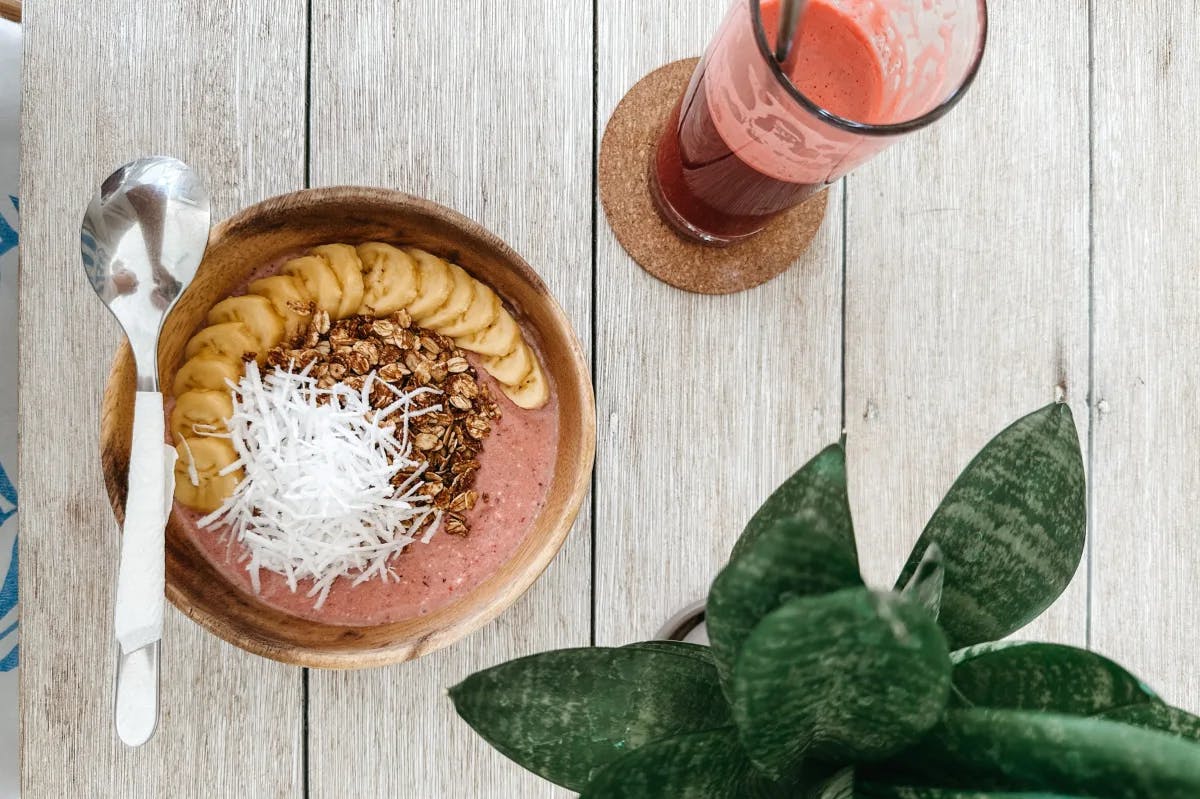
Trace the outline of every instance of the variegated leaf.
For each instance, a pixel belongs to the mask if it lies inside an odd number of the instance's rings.
[[[732,552],[729,564],[719,573],[710,590],[706,611],[707,630],[723,685],[728,696],[730,675],[744,639],[763,617],[781,604],[785,597],[814,595],[863,584],[859,573],[847,492],[844,448],[840,444],[827,447],[778,488],[751,519]]]
[[[853,799],[1085,799],[1081,797],[1039,792],[1008,792],[965,790],[911,786],[896,786],[877,784],[867,784],[856,787]]]
[[[939,615],[944,584],[945,568],[941,548],[935,543],[931,543],[926,549],[920,563],[901,592],[903,596],[922,605],[932,613],[935,618]]]
[[[1200,743],[1200,718],[1178,708],[1159,703],[1149,704],[1128,705],[1104,711],[1100,717],[1138,727],[1166,732]]]
[[[575,790],[582,790],[595,770],[654,740],[732,725],[730,711],[720,689],[714,666],[684,644],[680,654],[666,650],[671,645],[646,648],[605,648],[560,650],[515,660],[475,674],[449,691],[459,715],[495,748],[519,764],[549,780]]]
[[[1038,792],[1110,799],[1196,799],[1200,794],[1200,745],[1177,736],[1101,719],[1028,711],[972,709],[950,711],[945,721],[913,747],[860,773],[863,783],[918,785],[980,791]]]
[[[1077,569],[1084,548],[1086,513],[1084,470],[1076,429],[1068,405],[1055,404],[1022,418],[994,438],[963,471],[929,521],[896,585],[906,585],[931,543],[939,543],[945,560],[944,591],[939,619],[954,649],[1002,638],[1033,620],[1063,592]]]
[[[913,743],[937,722],[945,709],[950,685],[950,659],[943,634],[928,610],[893,593],[874,593],[859,587],[817,597],[792,599],[764,618],[746,641],[733,674],[733,708],[742,741],[752,761],[773,778],[795,773],[807,757],[840,764],[879,759]]]
[[[980,645],[956,652],[951,656],[954,662],[952,702],[960,705],[1003,709],[1048,711],[1076,715],[1095,715],[1117,707],[1158,702],[1156,694],[1133,675],[1115,663],[1090,651],[1057,644],[1014,642],[999,642]]]
[[[738,799],[791,799],[799,795],[795,786],[777,784],[758,774],[739,746],[736,733],[732,728],[658,740],[628,754],[598,772],[581,794],[580,799]]]
[[[730,682],[733,669],[744,642],[758,623],[787,599],[792,597],[819,595],[862,584],[855,557],[842,538],[842,519],[825,516],[813,509],[800,509],[791,517],[779,520],[757,534],[718,575],[709,593],[706,610],[707,631],[724,690],[730,696]]]
[[[678,656],[694,658],[709,664],[713,664],[713,657],[710,647],[681,641],[661,640],[651,640],[628,644],[621,647],[623,649],[632,649],[661,652]]]
[[[744,550],[752,545],[759,534],[780,520],[790,518],[804,510],[810,510],[829,521],[829,531],[840,536],[850,556],[858,563],[848,500],[844,446],[839,443],[825,448],[778,487],[750,519],[731,553],[731,560],[736,559]]]

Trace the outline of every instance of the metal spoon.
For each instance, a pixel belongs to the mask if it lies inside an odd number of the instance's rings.
[[[206,248],[210,224],[209,198],[200,180],[186,164],[169,157],[152,157],[126,164],[106,179],[86,210],[81,231],[82,261],[91,285],[117,319],[130,341],[136,363],[137,387],[128,485],[114,621],[119,647],[114,707],[117,733],[125,744],[138,747],[152,737],[158,718],[159,660],[164,604],[165,572],[164,531],[173,475],[164,454],[164,403],[159,388],[157,356],[159,333],[165,317],[194,276]]]

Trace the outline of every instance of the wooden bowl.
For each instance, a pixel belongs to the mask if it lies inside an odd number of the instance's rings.
[[[482,226],[440,205],[397,192],[367,188],[343,187],[299,191],[251,206],[214,228],[199,274],[166,321],[158,349],[161,384],[169,388],[183,359],[183,346],[215,303],[230,294],[254,269],[273,260],[322,243],[378,240],[421,247],[456,263],[494,288],[537,342],[557,394],[560,414],[557,459],[545,506],[514,555],[476,589],[454,603],[420,618],[368,627],[339,626],[306,620],[275,610],[229,582],[189,540],[173,512],[166,530],[166,595],[177,608],[221,638],[254,653],[287,663],[322,668],[365,668],[406,661],[454,643],[496,617],[527,590],[561,549],[588,489],[595,448],[595,405],[587,364],[570,323],[537,274],[520,256]],[[109,496],[118,520],[123,519],[136,374],[131,351],[126,343],[117,354],[104,395],[101,422],[102,463]]]

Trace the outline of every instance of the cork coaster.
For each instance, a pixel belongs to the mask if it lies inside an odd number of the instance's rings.
[[[622,99],[609,121],[602,140],[598,169],[600,197],[608,220],[619,242],[635,262],[658,279],[687,291],[708,294],[728,294],[757,286],[785,271],[806,251],[824,219],[828,193],[823,192],[776,218],[760,233],[742,242],[722,247],[705,245],[680,238],[660,217],[651,196],[649,184],[650,161],[662,127],[689,80],[699,59],[692,58],[674,62],[645,75]]]

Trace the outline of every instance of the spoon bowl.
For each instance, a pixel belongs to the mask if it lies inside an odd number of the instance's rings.
[[[162,322],[184,289],[192,281],[204,253],[210,225],[209,197],[197,175],[185,163],[170,157],[152,157],[130,162],[106,178],[87,208],[81,230],[81,253],[85,271],[94,290],[120,323],[132,345],[138,365],[139,389],[142,375],[152,375],[157,382],[156,345]]]

